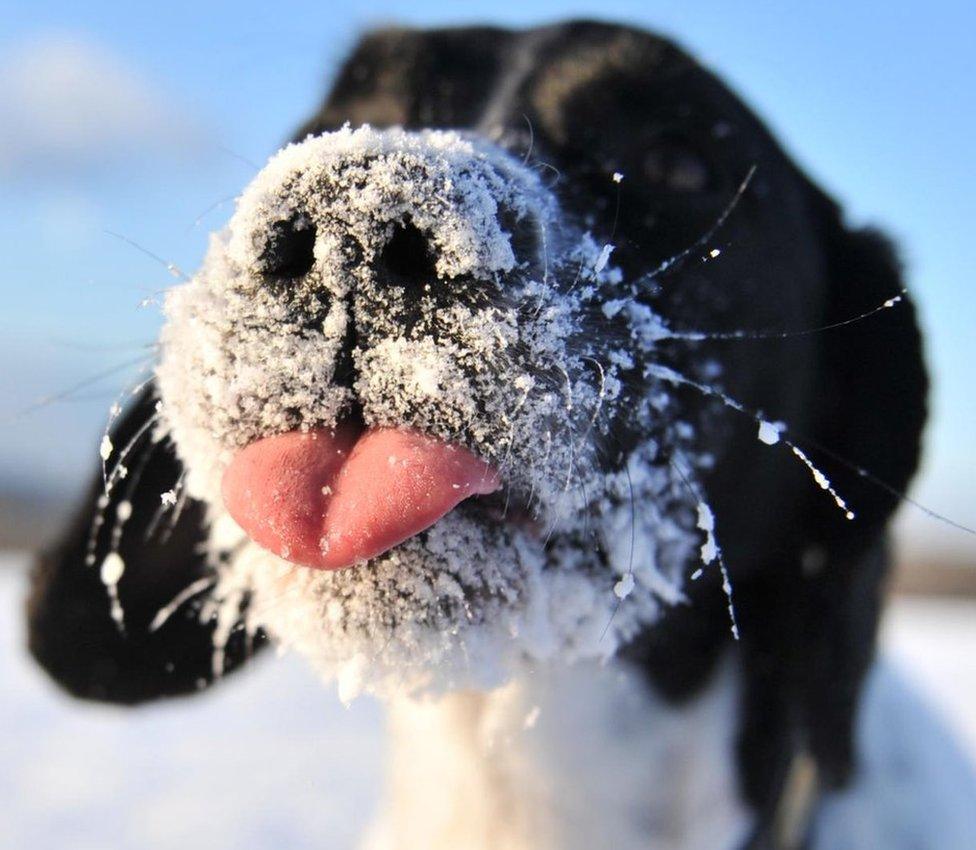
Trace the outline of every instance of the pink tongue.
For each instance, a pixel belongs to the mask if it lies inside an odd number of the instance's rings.
[[[290,433],[261,439],[240,451],[223,474],[222,489],[224,503],[233,518],[256,543],[295,563],[323,569],[340,569],[378,555],[427,528],[469,496],[494,492],[500,485],[499,475],[490,465],[465,449],[412,430],[387,428],[365,430],[346,424],[333,429]]]

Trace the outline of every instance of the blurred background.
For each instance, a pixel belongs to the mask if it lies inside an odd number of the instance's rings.
[[[715,70],[764,118],[803,167],[845,205],[853,222],[879,224],[899,241],[924,327],[934,384],[925,463],[912,495],[928,508],[976,527],[974,340],[976,301],[971,295],[972,230],[976,222],[976,172],[970,158],[976,126],[976,55],[972,49],[974,7],[966,2],[780,4],[606,0],[591,5],[534,0],[452,3],[423,0],[350,4],[241,2],[134,4],[90,1],[7,4],[0,40],[0,544],[0,690],[0,781],[0,815],[20,810],[11,847],[56,847],[63,832],[76,847],[172,846],[207,829],[213,847],[238,846],[244,828],[251,847],[280,846],[348,846],[372,805],[382,748],[377,708],[366,702],[345,713],[297,661],[267,666],[207,701],[130,714],[65,704],[22,656],[19,617],[26,551],[46,538],[96,465],[98,441],[111,403],[150,366],[162,290],[175,282],[166,264],[193,272],[208,237],[230,214],[234,197],[262,164],[318,104],[337,65],[363,29],[390,23],[421,25],[482,22],[521,26],[581,15],[631,22],[672,35]],[[884,642],[976,755],[971,706],[976,696],[976,539],[906,504],[899,517],[900,563],[896,597]],[[271,797],[276,814],[242,821],[242,811]],[[341,765],[342,787],[334,787],[323,765]],[[77,778],[77,765],[96,762],[99,774]],[[212,809],[193,808],[205,788]],[[234,778],[255,775],[245,794]]]

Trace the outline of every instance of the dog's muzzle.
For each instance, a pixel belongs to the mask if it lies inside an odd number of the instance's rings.
[[[522,198],[514,187],[520,179],[473,147],[469,162],[439,162],[442,153],[415,133],[378,137],[385,148],[367,156],[332,153],[316,183],[313,170],[282,178],[257,203],[269,212],[250,221],[252,235],[240,260],[254,286],[255,301],[278,297],[317,334],[314,317],[321,305],[344,305],[343,332],[332,371],[331,384],[348,394],[332,424],[303,419],[284,433],[259,434],[235,452],[221,479],[224,507],[252,540],[285,560],[330,571],[374,558],[427,528],[469,497],[490,494],[501,487],[501,473],[486,450],[429,423],[372,416],[360,393],[370,393],[358,376],[376,374],[369,353],[393,340],[425,341],[456,351],[466,323],[503,296],[505,277],[529,265],[515,245],[517,232],[538,227],[537,211],[517,206]],[[451,393],[452,379],[441,376],[418,390],[420,410],[428,393],[432,410],[440,393]],[[442,328],[444,314],[459,304],[469,311],[453,335]],[[299,363],[291,370],[296,384],[306,380]],[[350,183],[346,175],[357,168],[358,177]]]

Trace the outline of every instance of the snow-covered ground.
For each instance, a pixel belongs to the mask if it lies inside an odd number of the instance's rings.
[[[882,642],[887,656],[903,671],[905,676],[917,689],[930,708],[952,730],[972,761],[976,764],[976,600],[902,597],[889,606],[882,634]]]
[[[0,846],[4,850],[170,850],[205,847],[209,850],[350,849],[370,818],[382,772],[383,735],[380,706],[362,698],[345,710],[332,689],[325,688],[298,658],[268,656],[201,697],[128,710],[78,702],[60,694],[24,651],[22,600],[27,585],[22,559],[0,559]]]
[[[75,702],[59,694],[24,653],[21,605],[25,589],[24,558],[0,557],[0,848],[96,850],[165,850],[201,846],[213,850],[343,849],[353,847],[379,798],[385,745],[380,706],[362,699],[346,710],[297,658],[267,658],[202,697],[130,711]],[[885,649],[953,728],[976,761],[976,757],[976,601],[898,600],[890,613],[884,636]]]

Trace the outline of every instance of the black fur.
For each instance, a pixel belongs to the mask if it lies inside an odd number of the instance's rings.
[[[160,494],[174,487],[182,470],[169,445],[153,445],[148,433],[132,452],[132,476],[140,476],[131,489],[123,483],[114,489],[105,512],[106,521],[97,532],[95,551],[99,562],[108,550],[117,503],[128,497],[134,506],[118,549],[126,564],[126,573],[118,587],[125,614],[125,631],[120,630],[110,616],[110,602],[97,567],[85,564],[94,515],[104,486],[100,474],[93,483],[83,505],[60,543],[40,556],[34,565],[28,611],[30,652],[62,686],[77,697],[132,704],[159,697],[191,693],[213,682],[211,626],[201,625],[195,605],[182,606],[154,633],[148,629],[157,612],[186,587],[206,575],[208,569],[201,548],[204,538],[202,505],[189,501],[172,529],[166,516],[159,523]],[[114,444],[124,447],[153,413],[155,403],[150,390],[144,390],[112,431]],[[241,634],[234,636],[228,648],[226,670],[235,669],[251,649]],[[151,452],[141,470],[143,452]]]
[[[756,173],[713,241],[723,253],[708,264],[694,250],[643,296],[676,328],[703,330],[809,328],[847,318],[900,293],[901,272],[891,246],[880,233],[846,228],[839,208],[803,176],[753,114],[711,74],[669,41],[636,30],[586,21],[522,32],[483,28],[434,31],[386,30],[365,36],[341,69],[328,100],[295,138],[338,128],[342,123],[469,128],[502,135],[548,175],[565,211],[617,246],[613,260],[635,279],[690,246],[714,225],[752,167]],[[804,450],[826,471],[859,516],[849,523],[786,451],[759,444],[755,421],[729,413],[705,440],[718,462],[705,483],[734,587],[741,642],[733,646],[721,588],[714,571],[689,587],[692,605],[676,607],[625,650],[667,698],[680,702],[699,692],[721,655],[732,649],[740,656],[745,680],[739,750],[743,796],[762,813],[774,805],[792,754],[812,753],[826,787],[842,786],[853,770],[853,726],[863,677],[871,660],[888,559],[884,529],[898,499],[837,460],[849,459],[897,490],[904,490],[916,466],[925,411],[926,379],[912,306],[903,304],[863,323],[823,333],[778,340],[671,342],[666,355],[684,373],[710,357],[723,364],[722,383],[733,396],[790,424]],[[108,603],[96,574],[81,563],[97,487],[63,543],[38,561],[30,607],[31,649],[56,678],[78,695],[128,702],[193,690],[209,676],[209,629],[184,613],[151,637],[144,627],[158,607],[205,568],[198,554],[200,511],[191,505],[166,544],[142,545],[129,533],[122,548],[129,569],[121,584],[130,630],[122,637],[108,618]],[[152,500],[180,474],[171,455],[161,450],[149,461],[144,498]],[[116,428],[116,445],[144,419],[147,397]],[[711,403],[687,389],[677,389],[689,410]],[[619,187],[608,178],[616,170],[626,175]]]

